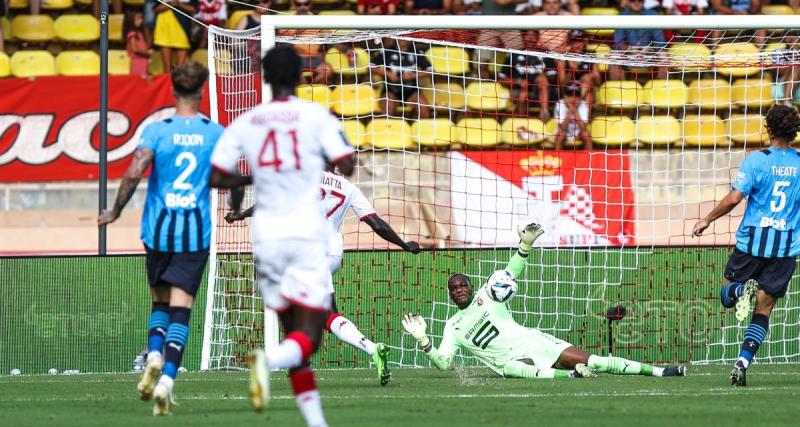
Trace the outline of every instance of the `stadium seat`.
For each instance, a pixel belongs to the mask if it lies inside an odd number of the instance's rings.
[[[704,70],[708,68],[712,58],[710,49],[703,44],[697,43],[673,43],[668,49],[668,54],[672,63],[677,64],[681,64],[679,68],[684,71],[699,70]]]
[[[675,79],[673,80],[652,80],[647,82],[644,86],[642,95],[643,103],[661,108],[678,108],[682,107],[686,104],[688,97],[688,88],[681,80]]]
[[[29,8],[29,4],[28,0],[9,0],[7,4],[9,9],[27,9]]]
[[[591,136],[593,141],[597,143],[609,146],[625,146],[635,140],[636,130],[634,122],[629,118],[625,116],[608,116],[606,117],[597,117],[591,121]]]
[[[726,123],[715,115],[693,114],[684,116],[682,123],[682,133],[684,141],[684,145],[713,147],[723,145],[729,145],[730,141]]]
[[[108,51],[108,72],[112,75],[126,75],[130,74],[130,63],[131,61],[126,50],[116,50],[112,49]]]
[[[11,76],[10,59],[4,51],[0,51],[0,78]]]
[[[165,70],[164,69],[163,59],[161,55],[160,51],[154,51],[150,56],[148,66],[148,74],[153,75],[163,74]]]
[[[351,145],[355,147],[361,147],[366,145],[367,138],[366,127],[360,121],[356,120],[345,120],[342,122],[344,133]]]
[[[758,47],[751,43],[727,43],[718,45],[714,53],[714,58],[716,62],[717,71],[725,75],[738,76],[742,76],[751,75],[757,73],[762,69],[759,67],[761,60],[761,56]]]
[[[764,142],[768,141],[768,137],[763,116],[756,114],[732,114],[727,121],[731,140],[736,143],[747,144],[755,144],[757,146]]]
[[[586,7],[581,9],[581,15],[591,15],[610,16],[614,16],[619,14],[619,10],[614,7]],[[599,30],[585,30],[585,34],[590,36],[601,37],[611,37],[614,33],[614,29],[601,29]]]
[[[746,107],[768,107],[774,104],[774,100],[772,92],[773,86],[773,81],[768,75],[764,75],[763,79],[749,78],[735,80],[731,87],[732,101],[738,105]]]
[[[635,108],[642,103],[642,87],[637,81],[615,81],[609,80],[602,84],[598,90],[596,99],[597,104],[624,109]]]
[[[330,105],[330,90],[327,85],[317,84],[310,85],[299,85],[296,90],[297,97],[308,101],[315,102],[328,108]]]
[[[123,2],[125,5],[132,6],[144,6],[145,2],[145,0],[123,0]]]
[[[463,110],[466,105],[466,96],[465,89],[457,83],[452,82],[450,83],[435,83],[432,88],[423,88],[421,92],[426,101],[435,108],[444,109]]]
[[[13,54],[10,62],[11,70],[11,74],[16,77],[27,77],[50,76],[56,75],[55,61],[52,55],[48,51],[18,51]]]
[[[123,30],[124,14],[110,14],[108,24],[108,36],[110,41],[117,42],[121,42],[125,39],[122,33]]]
[[[545,139],[550,141],[554,141],[558,130],[558,122],[556,118],[552,118],[545,123],[544,132]]]
[[[363,48],[354,48],[349,54],[340,52],[337,48],[330,48],[325,55],[325,61],[333,70],[333,71],[346,76],[361,75],[368,72],[370,60],[369,55]]]
[[[319,12],[318,14],[321,15],[354,15],[358,14],[354,11],[349,9],[340,9],[338,10],[324,10]]]
[[[390,149],[399,150],[412,149],[418,147],[414,143],[411,137],[411,127],[404,119],[380,118],[375,118],[366,126],[367,137],[369,145],[377,149]]]
[[[773,43],[770,43],[765,46],[763,50],[763,61],[764,65],[771,65],[777,63],[783,63],[785,60],[784,53],[789,53],[784,51],[789,50],[787,44],[782,42],[777,42]]]
[[[82,43],[98,40],[100,36],[100,24],[98,20],[91,15],[85,14],[80,15],[74,14],[67,14],[59,16],[54,23],[54,29],[56,37],[65,42]]]
[[[511,106],[510,99],[510,91],[504,86],[498,83],[487,81],[478,81],[469,84],[465,90],[467,107],[472,110],[489,111],[497,111],[506,110]]]
[[[442,119],[421,119],[411,124],[411,135],[413,140],[423,146],[432,147],[446,147],[451,144],[453,123],[450,120],[441,118]]]
[[[55,37],[54,27],[52,18],[47,15],[17,15],[11,23],[12,31],[17,39],[27,42],[38,43],[48,42]]]
[[[208,53],[207,49],[195,49],[190,56],[190,60],[199,63],[208,68]]]
[[[499,135],[500,127],[496,120],[492,118],[462,118],[455,126],[454,138],[456,142],[464,144],[468,146],[481,147],[496,146],[500,141]]]
[[[727,81],[720,79],[699,79],[691,82],[688,91],[688,105],[705,109],[730,108],[732,94],[730,86]]]
[[[466,50],[460,47],[446,46],[433,46],[424,53],[432,66],[433,72],[439,74],[462,75],[469,72],[469,56]]]
[[[529,145],[539,143],[544,139],[545,129],[545,125],[541,120],[534,118],[509,118],[504,121],[501,126],[501,142],[512,145]]]
[[[0,17],[0,24],[2,28],[4,40],[9,41],[13,41],[15,37],[13,33],[10,21],[5,17]]]
[[[45,10],[64,10],[73,8],[74,4],[73,0],[42,0],[41,4],[41,8]]]
[[[334,87],[331,93],[331,108],[336,114],[350,117],[353,116],[365,116],[371,114],[379,109],[377,101],[378,97],[371,85],[367,84],[347,84]]]
[[[761,12],[765,15],[793,15],[794,13],[790,6],[786,5],[762,5]]]
[[[235,29],[238,22],[244,17],[251,13],[253,9],[243,9],[232,12],[227,19],[225,27],[228,29]]]
[[[666,115],[658,115],[656,116],[641,116],[636,122],[636,139],[640,142],[652,145],[666,145],[678,141],[681,137],[681,126],[679,122],[675,117]]]
[[[100,67],[100,58],[98,54],[93,51],[63,51],[56,56],[56,68],[59,75],[66,76],[86,76],[99,75]]]
[[[608,56],[611,50],[610,46],[606,44],[599,44],[591,43],[586,45],[586,51],[592,53],[596,55],[598,59],[605,60]],[[604,72],[608,71],[608,65],[605,61],[597,64],[599,71]]]

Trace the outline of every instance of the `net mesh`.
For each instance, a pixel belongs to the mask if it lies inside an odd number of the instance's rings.
[[[691,226],[725,196],[747,151],[768,146],[763,116],[771,105],[798,102],[797,74],[800,63],[796,31],[663,31],[659,40],[654,33],[633,32],[615,40],[613,31],[308,31],[278,31],[277,42],[292,43],[305,59],[305,81],[297,96],[328,106],[341,119],[345,133],[358,151],[359,166],[351,179],[400,234],[432,250],[416,256],[397,252],[351,215],[342,229],[348,251],[335,281],[337,305],[370,339],[389,343],[394,365],[429,366],[410,336],[403,334],[398,321],[405,311],[424,314],[437,344],[446,319],[458,309],[448,301],[444,286],[449,275],[463,270],[478,284],[493,271],[504,267],[517,241],[515,227],[534,220],[544,225],[543,250],[532,255],[510,309],[521,324],[542,329],[597,354],[606,351],[606,308],[623,303],[629,316],[616,324],[616,354],[651,362],[690,361],[697,363],[729,362],[736,357],[744,328],[718,306],[718,286],[745,205],[714,223],[703,238],[691,238]],[[263,342],[263,316],[254,276],[246,223],[227,224],[222,220],[227,208],[220,202],[210,334],[206,333],[210,368],[241,368],[246,350]],[[218,89],[220,121],[229,121],[258,102],[257,49],[239,49],[241,43],[258,44],[257,33],[211,32],[216,60],[238,65],[216,73],[217,82],[230,82],[227,91]],[[770,333],[758,356],[758,361],[785,362],[800,359],[800,292],[795,285],[772,313]],[[330,337],[314,362],[321,367],[367,367],[366,356]],[[476,364],[474,358],[462,356],[461,364]]]

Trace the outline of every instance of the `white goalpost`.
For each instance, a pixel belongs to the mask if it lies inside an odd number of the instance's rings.
[[[726,194],[746,153],[769,145],[763,124],[767,109],[776,104],[800,104],[800,24],[794,16],[287,16],[263,15],[261,28],[239,32],[210,27],[208,47],[212,119],[225,125],[270,96],[260,78],[259,57],[276,43],[293,43],[303,55],[307,70],[297,96],[328,106],[342,121],[344,132],[358,151],[358,166],[352,180],[405,240],[417,240],[430,249],[417,256],[397,252],[351,217],[343,229],[347,252],[336,281],[338,307],[371,338],[389,344],[391,364],[407,367],[430,366],[398,324],[403,312],[423,313],[437,338],[454,308],[443,287],[449,274],[464,271],[477,283],[506,263],[516,242],[515,226],[537,220],[548,230],[520,282],[519,294],[510,302],[515,318],[526,326],[537,327],[595,353],[606,352],[606,308],[625,304],[629,315],[616,326],[616,355],[649,362],[722,363],[735,359],[743,329],[718,303],[718,287],[743,209],[717,222],[702,239],[691,238],[691,226]],[[215,228],[207,288],[201,369],[245,369],[245,355],[252,347],[277,344],[280,335],[275,315],[264,312],[255,280],[247,221],[227,224],[227,194],[213,195]],[[794,283],[771,317],[770,333],[758,356],[760,362],[795,362],[800,360],[800,289]],[[367,367],[366,357],[330,338],[315,360],[317,368]],[[560,100],[576,95],[586,111],[585,131],[559,125]],[[661,42],[614,44],[613,32],[642,29],[663,32]],[[547,50],[548,38],[564,37],[568,31],[570,48]],[[462,364],[475,365],[475,359],[462,357]]]

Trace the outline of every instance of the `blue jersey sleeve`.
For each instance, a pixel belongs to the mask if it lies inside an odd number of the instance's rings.
[[[756,153],[746,157],[740,166],[740,169],[732,185],[733,188],[741,192],[746,196],[749,196],[754,188],[758,178],[758,171],[759,157],[764,155],[760,153]]]
[[[139,144],[137,148],[145,148],[155,152],[157,143],[157,130],[158,122],[152,123],[145,127],[140,136]]]

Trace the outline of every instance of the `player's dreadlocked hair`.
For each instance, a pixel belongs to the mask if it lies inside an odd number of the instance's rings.
[[[195,98],[199,99],[202,93],[203,86],[208,78],[208,71],[206,67],[194,61],[189,61],[174,68],[171,73],[171,78],[174,92],[178,97],[187,98]]]
[[[800,118],[797,111],[794,107],[782,105],[776,105],[769,110],[766,116],[766,125],[771,137],[785,140],[791,143],[795,138],[800,128]]]
[[[264,81],[274,87],[285,87],[294,88],[299,84],[302,72],[302,60],[293,47],[286,45],[278,45],[267,52],[262,61],[262,75]]]

